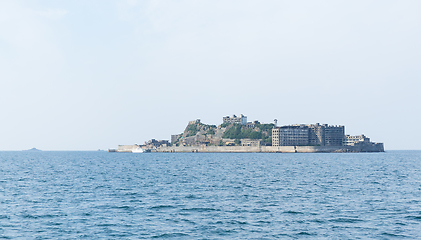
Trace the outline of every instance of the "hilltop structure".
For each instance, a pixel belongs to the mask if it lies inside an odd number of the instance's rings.
[[[228,116],[224,117],[223,118],[223,124],[228,123],[238,123],[242,125],[246,125],[247,123],[247,117],[242,114],[241,113],[240,117],[238,117],[235,115],[234,115],[231,117]]]

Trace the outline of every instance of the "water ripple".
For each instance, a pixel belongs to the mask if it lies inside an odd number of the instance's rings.
[[[223,154],[116,154],[100,152],[0,152],[0,239],[235,239],[421,239],[421,151],[396,151],[378,154]]]

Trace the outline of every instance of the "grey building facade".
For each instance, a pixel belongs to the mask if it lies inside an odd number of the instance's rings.
[[[324,130],[325,138],[325,142],[324,146],[342,146],[343,144],[343,140],[345,136],[345,130],[344,126],[326,126]]]
[[[342,146],[345,134],[345,130],[344,126],[332,126],[325,124],[318,124],[301,124],[278,127],[273,128],[272,133],[272,146]]]
[[[279,127],[279,146],[305,146],[309,144],[309,128],[306,126],[282,126],[284,127]]]

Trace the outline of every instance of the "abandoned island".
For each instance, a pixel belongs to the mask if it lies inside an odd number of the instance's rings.
[[[227,152],[250,152],[295,153],[338,152],[384,152],[384,148],[383,143],[377,143],[371,142],[369,138],[364,135],[352,136],[345,134],[345,127],[341,125],[315,124],[297,124],[282,126],[277,126],[277,121],[275,118],[274,123],[247,122],[247,117],[242,114],[239,116],[236,115],[223,117],[223,122],[219,126],[204,124],[199,119],[189,122],[183,133],[174,135],[171,135],[171,140],[158,140],[152,139],[142,145],[119,145],[117,149],[109,149],[109,152]]]

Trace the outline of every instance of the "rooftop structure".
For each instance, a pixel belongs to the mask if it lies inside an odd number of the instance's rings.
[[[234,115],[231,117],[228,116],[224,117],[223,118],[223,123],[237,123],[242,125],[246,125],[247,123],[247,117],[242,114],[241,113],[240,117],[238,117],[235,115]]]

